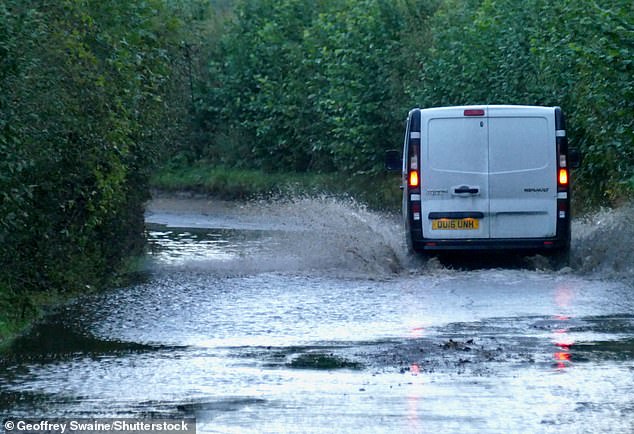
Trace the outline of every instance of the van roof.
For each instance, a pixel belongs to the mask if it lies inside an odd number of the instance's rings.
[[[553,110],[557,107],[540,106],[520,105],[494,105],[496,104],[489,105],[483,104],[485,105],[471,105],[451,106],[441,107],[421,108],[417,108],[413,110],[430,111],[438,111],[471,110],[493,110],[497,111],[524,110]]]

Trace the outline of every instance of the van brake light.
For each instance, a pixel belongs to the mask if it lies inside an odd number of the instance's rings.
[[[418,187],[419,185],[419,180],[418,171],[416,170],[411,170],[409,174],[409,186],[412,188]]]
[[[464,116],[483,116],[485,115],[485,111],[482,109],[467,109],[465,110],[464,111]]]
[[[568,174],[567,169],[563,168],[562,167],[559,171],[559,177],[558,175],[559,185],[560,185],[564,186],[568,184]]]

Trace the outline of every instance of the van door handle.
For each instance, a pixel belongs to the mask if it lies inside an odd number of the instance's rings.
[[[475,187],[463,186],[458,187],[454,188],[454,194],[459,195],[474,195],[479,194],[479,188]]]

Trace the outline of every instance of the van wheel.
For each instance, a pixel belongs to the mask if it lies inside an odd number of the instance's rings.
[[[548,254],[549,261],[551,266],[554,270],[559,270],[565,267],[569,266],[570,260],[570,248],[563,248],[558,250],[557,250]]]

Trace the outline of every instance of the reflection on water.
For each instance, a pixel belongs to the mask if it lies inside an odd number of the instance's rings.
[[[562,313],[569,311],[574,304],[575,300],[575,293],[568,283],[560,283],[555,289],[555,293],[554,297],[555,303],[559,309],[560,314],[554,316],[553,320],[557,322],[558,328],[554,328],[552,339],[554,344],[557,348],[553,355],[557,369],[564,370],[572,365],[572,361],[571,348],[575,341],[569,335],[569,325],[571,317]]]
[[[407,336],[411,339],[418,339],[424,337],[426,332],[425,327],[417,326],[419,327],[413,327],[410,329],[409,336]]]
[[[242,258],[245,254],[256,255],[271,247],[275,242],[270,233],[255,230],[239,231],[224,229],[192,229],[170,230],[160,225],[148,225],[149,254],[159,263],[170,265],[181,265],[187,263],[199,261],[227,261]]]
[[[554,354],[554,358],[557,368],[561,370],[570,367],[573,360],[571,352],[571,348],[575,342],[568,334],[569,330],[566,328],[560,328],[553,331],[553,344],[557,347],[557,351]],[[569,317],[559,316],[554,319],[563,322],[564,322],[570,319]]]

